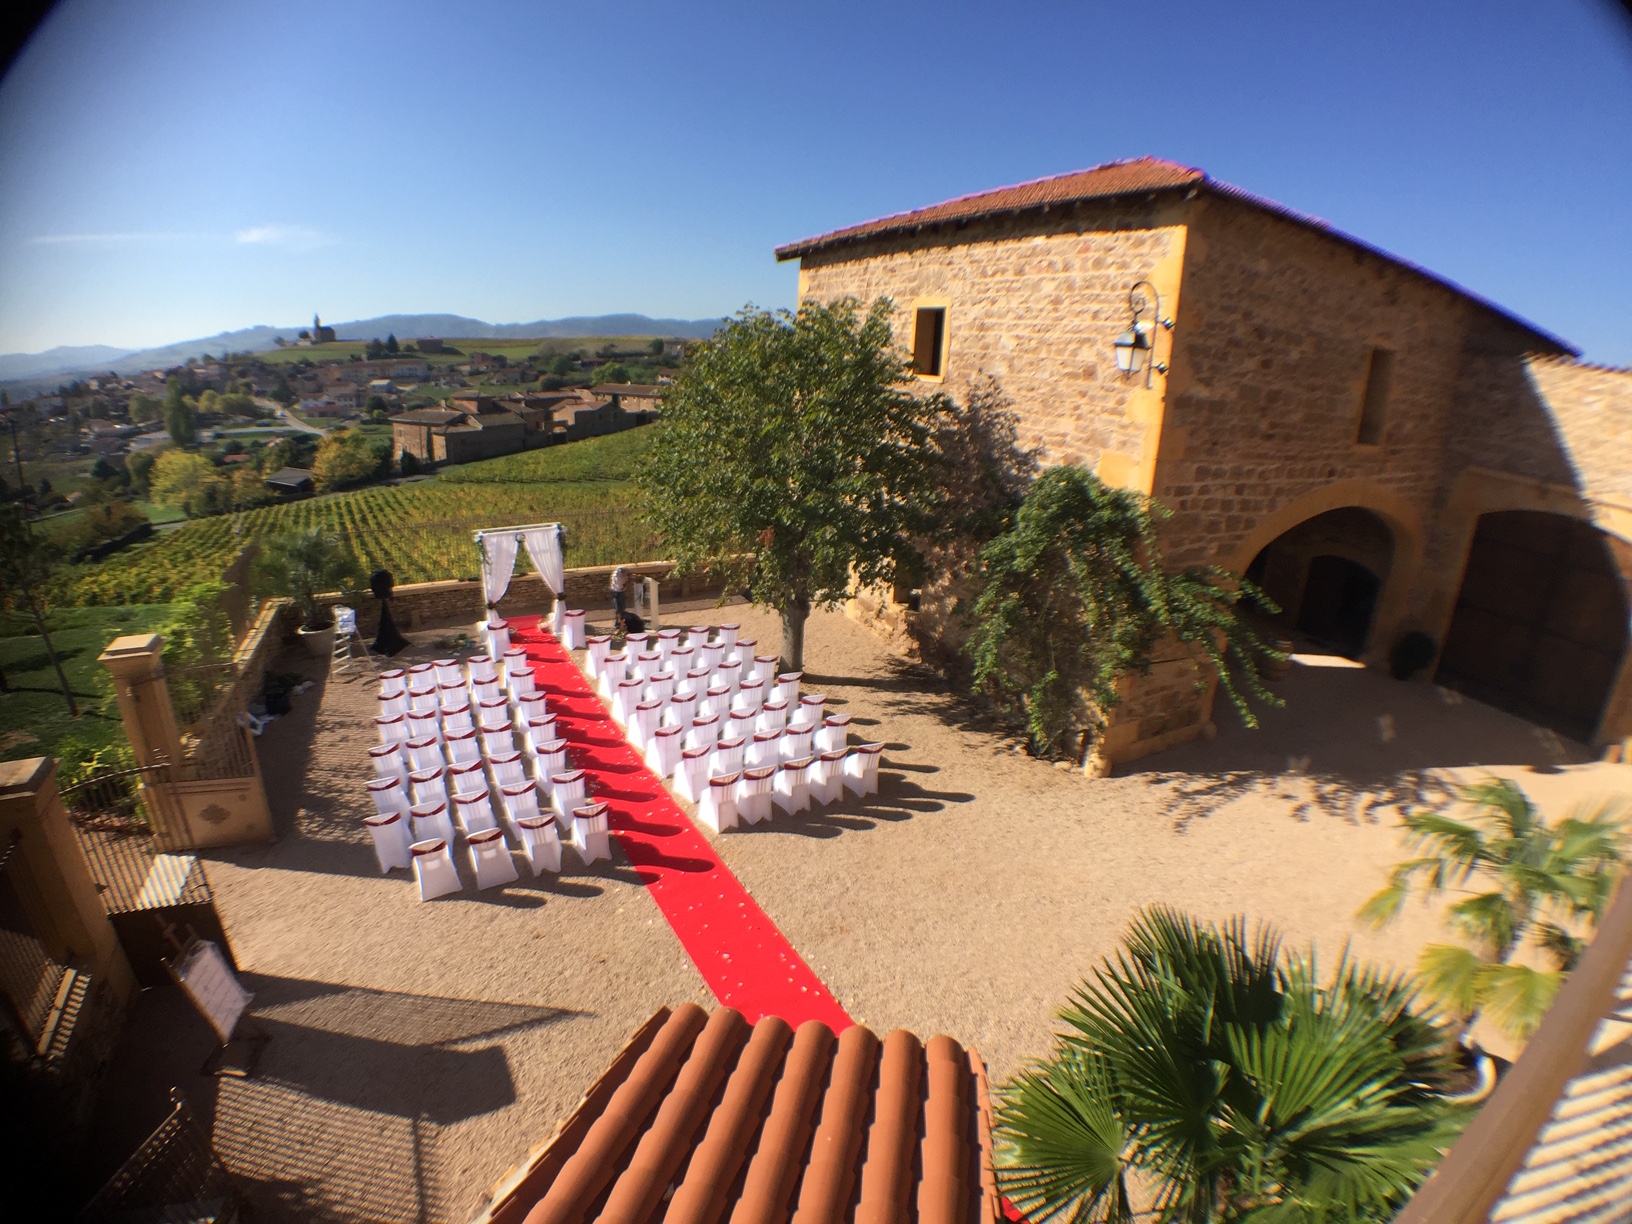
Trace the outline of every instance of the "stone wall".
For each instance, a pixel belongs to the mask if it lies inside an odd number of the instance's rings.
[[[1086,204],[1037,216],[977,221],[951,231],[886,237],[804,256],[800,274],[800,299],[827,302],[848,295],[866,303],[887,295],[896,305],[896,340],[910,348],[916,306],[945,306],[947,335],[942,379],[919,379],[925,391],[943,389],[960,396],[968,382],[985,374],[996,378],[1020,415],[1022,444],[1042,448],[1044,462],[1083,464],[1119,484],[1136,483],[1141,462],[1154,437],[1143,380],[1122,380],[1115,368],[1113,341],[1129,325],[1128,289],[1136,280],[1151,279],[1161,294],[1164,315],[1177,308],[1179,271],[1184,255],[1183,202]]]
[[[392,601],[394,618],[402,630],[476,623],[485,609],[480,582],[452,580],[396,586]],[[659,602],[718,596],[725,588],[723,577],[708,572],[672,577],[673,561],[627,564],[631,576],[659,578]],[[610,576],[615,566],[570,568],[565,571],[567,607],[610,611]],[[497,610],[504,616],[549,612],[554,602],[537,573],[516,574]],[[378,630],[378,604],[370,595],[355,600],[360,631],[369,638]],[[333,593],[319,598],[327,606],[347,602],[344,596]]]

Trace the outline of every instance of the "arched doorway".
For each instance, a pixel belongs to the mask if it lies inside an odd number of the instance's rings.
[[[1395,544],[1391,529],[1377,514],[1363,508],[1351,506],[1320,513],[1290,529],[1264,547],[1249,565],[1245,576],[1260,587],[1282,609],[1270,622],[1282,631],[1295,630],[1341,654],[1356,658],[1364,652],[1369,641],[1379,596],[1392,568]]]
[[[1479,518],[1438,669],[1436,682],[1587,743],[1593,739],[1628,645],[1628,598],[1611,538],[1590,523],[1565,515],[1527,510],[1486,513]]]

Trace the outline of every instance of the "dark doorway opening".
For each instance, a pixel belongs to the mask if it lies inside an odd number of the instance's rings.
[[[1295,631],[1344,656],[1358,658],[1367,648],[1382,587],[1393,565],[1394,533],[1378,515],[1359,507],[1346,507],[1316,515],[1277,537],[1258,554],[1245,574],[1281,609],[1277,615],[1263,619],[1265,629],[1284,634]]]
[[[1591,524],[1566,516],[1530,510],[1486,513],[1478,522],[1436,678],[1437,682],[1586,743],[1593,739],[1628,645],[1628,598],[1610,538]]]
[[[1381,580],[1366,567],[1348,558],[1329,554],[1316,556],[1311,559],[1296,622],[1299,631],[1328,644],[1347,657],[1356,658],[1365,648],[1381,587]]]

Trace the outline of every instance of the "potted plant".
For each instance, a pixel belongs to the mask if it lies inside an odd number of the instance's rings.
[[[292,598],[302,616],[298,632],[313,657],[326,659],[333,651],[334,620],[328,605],[319,602],[319,595],[333,591],[356,591],[360,585],[360,568],[335,535],[314,529],[277,537],[264,547],[255,565],[267,591]]]

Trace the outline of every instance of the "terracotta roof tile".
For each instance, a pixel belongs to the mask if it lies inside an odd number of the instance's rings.
[[[1430,270],[1347,233],[1323,220],[1208,176],[1203,170],[1152,157],[1106,163],[1089,169],[968,195],[929,207],[884,217],[778,247],[775,253],[779,261],[799,258],[822,250],[885,235],[910,232],[947,223],[957,223],[1087,201],[1173,190],[1197,190],[1260,209],[1369,253],[1434,282],[1499,315],[1566,353],[1579,356],[1578,348],[1499,305]]]
[[[791,259],[839,243],[941,223],[980,218],[1060,204],[1185,187],[1207,180],[1203,171],[1156,158],[1111,162],[1094,168],[960,197],[937,205],[878,219],[779,247],[776,251],[777,260]]]
[[[880,1040],[866,1028],[853,1025],[838,1038],[821,1022],[808,1022],[795,1033],[784,1020],[770,1016],[751,1026],[734,1010],[705,1011],[690,1003],[651,1017],[553,1137],[497,1186],[485,1220],[495,1224],[611,1224],[823,1224],[852,1218],[855,1224],[996,1224],[1001,1219],[991,1166],[989,1113],[983,1063],[944,1035],[924,1045],[904,1030]]]

